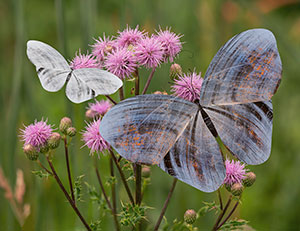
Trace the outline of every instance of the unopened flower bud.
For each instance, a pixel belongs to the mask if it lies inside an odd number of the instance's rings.
[[[171,65],[170,70],[170,77],[172,80],[176,78],[177,76],[182,74],[182,69],[180,65],[176,63],[175,63]]]
[[[243,180],[243,184],[245,187],[249,187],[253,185],[256,179],[256,175],[252,172],[248,172],[247,174],[246,172],[245,178]]]
[[[59,146],[61,138],[61,135],[59,133],[55,132],[53,133],[52,133],[48,141],[49,148],[51,149],[55,149]]]
[[[48,141],[46,144],[41,147],[40,148],[40,152],[44,154],[46,154],[49,150],[50,149],[48,143]]]
[[[59,129],[62,133],[66,134],[67,133],[67,129],[72,126],[72,122],[70,118],[66,117],[62,118],[60,122]]]
[[[242,184],[240,183],[234,183],[231,187],[231,193],[235,196],[240,196],[242,193],[244,188]]]
[[[23,150],[26,155],[28,159],[34,161],[38,159],[39,155],[38,151],[37,150],[33,145],[29,144],[26,144],[23,146]]]
[[[142,176],[145,178],[149,178],[151,174],[151,168],[148,166],[143,166],[142,169]]]
[[[71,137],[75,136],[77,131],[76,132],[76,128],[74,127],[69,127],[67,130],[67,135]]]
[[[94,118],[95,113],[90,109],[88,109],[85,113],[86,118],[90,119]]]
[[[186,211],[184,215],[184,221],[188,224],[192,224],[196,221],[197,217],[197,213],[192,209],[190,209]]]
[[[225,183],[224,185],[228,192],[231,192],[231,184],[229,184]]]
[[[168,95],[169,94],[165,91],[161,92],[162,91],[156,91],[152,94]]]

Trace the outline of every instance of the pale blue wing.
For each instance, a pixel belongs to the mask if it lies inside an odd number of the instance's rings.
[[[200,110],[186,128],[180,137],[170,150],[163,160],[159,165],[160,168],[172,176],[204,192],[211,192],[217,190],[223,183],[225,176],[225,172],[224,161],[217,142],[207,127],[200,112]]]
[[[206,107],[205,110],[213,122],[222,141],[237,158],[248,164],[253,165],[261,164],[267,160],[270,155],[272,135],[272,120],[273,118],[272,101],[265,101],[263,102],[257,102],[245,104],[234,105],[214,106]]]
[[[281,60],[278,51],[274,35],[269,30],[263,29],[253,29],[241,33],[235,36],[226,43],[217,53],[209,66],[204,78],[200,95],[200,104],[203,106],[236,104],[270,100],[275,93],[281,81],[282,67]]]
[[[99,95],[109,95],[114,93],[124,84],[118,77],[111,73],[107,71],[99,69],[93,68],[83,68],[81,69],[77,69],[72,71],[71,77],[67,84],[66,89],[66,95],[72,102],[76,103],[80,103],[86,101]]]
[[[164,157],[184,131],[196,114],[199,107],[195,104],[176,97],[165,95],[140,95],[122,101],[110,109],[103,118],[100,124],[100,133],[103,137],[121,156],[130,161],[135,163],[152,164],[158,164]]]
[[[30,61],[36,66],[36,70],[41,83],[44,89],[51,92],[55,92],[61,89],[65,83],[69,74],[70,74],[71,70],[67,62],[61,54],[56,50],[50,46],[42,42],[38,41],[31,40],[27,42],[27,55]]]

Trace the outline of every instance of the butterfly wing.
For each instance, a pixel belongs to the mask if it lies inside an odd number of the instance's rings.
[[[71,77],[67,84],[66,89],[66,95],[72,102],[76,103],[80,103],[88,100],[100,94],[103,95],[109,95],[114,93],[124,84],[118,77],[107,71],[94,68],[83,68],[81,69],[77,69],[72,71]]]
[[[209,192],[215,191],[223,183],[225,176],[225,171],[224,162],[217,142],[205,124],[200,112],[197,113],[197,114],[189,124],[181,136],[170,150],[161,163],[160,161],[159,167],[167,173],[192,186],[202,191]]]
[[[272,102],[271,101],[257,102],[244,104],[232,105],[214,106],[206,107],[206,111],[214,124],[222,141],[233,154],[239,159],[248,164],[253,165],[261,164],[267,160],[270,155],[272,134],[272,121],[273,117]]]
[[[198,108],[196,104],[172,96],[164,95],[141,95],[124,100],[116,105],[107,112],[100,123],[100,133],[107,142],[118,151],[119,154],[128,160],[135,163],[152,164],[158,164],[165,156],[188,125],[192,118],[196,115]]]
[[[226,43],[217,53],[210,64],[206,73],[204,79],[200,95],[200,101],[202,106],[217,105],[221,105],[245,103],[270,100],[275,93],[281,80],[282,68],[281,60],[277,48],[275,37],[269,30],[263,29],[253,29],[241,33],[235,36]]]
[[[36,66],[36,70],[41,83],[44,89],[50,92],[55,92],[61,89],[66,81],[67,78],[71,71],[71,70],[67,62],[61,54],[56,50],[50,46],[40,41],[31,40],[27,42],[27,55],[30,61]]]

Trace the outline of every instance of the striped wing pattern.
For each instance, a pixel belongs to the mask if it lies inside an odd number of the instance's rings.
[[[257,102],[237,105],[215,106],[207,107],[206,111],[214,124],[222,141],[237,158],[248,164],[253,165],[261,164],[267,160],[270,155],[272,134],[272,121],[273,117],[272,102],[271,101]]]
[[[201,115],[200,110],[189,124],[183,133],[159,165],[160,168],[169,174],[190,185],[204,192],[211,192],[216,190],[223,183],[225,176],[225,170],[223,158],[218,145],[215,139],[205,124]]]
[[[275,37],[269,30],[261,29],[253,29],[241,33],[235,36],[226,43],[217,53],[213,59],[205,75],[201,91],[200,102],[202,106],[223,105],[245,103],[270,100],[276,91],[281,80],[282,68],[281,60],[277,48]]]
[[[184,131],[199,109],[196,104],[172,96],[164,95],[141,95],[124,100],[108,111],[103,118],[100,125],[100,133],[107,142],[118,151],[121,156],[135,163],[152,164],[158,164],[164,157]]]

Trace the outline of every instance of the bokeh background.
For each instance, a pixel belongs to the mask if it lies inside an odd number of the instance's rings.
[[[204,73],[215,53],[233,35],[250,28],[267,28],[275,34],[283,65],[283,79],[278,91],[273,98],[274,116],[272,152],[270,159],[260,166],[247,166],[257,174],[257,181],[254,186],[244,191],[243,204],[235,215],[250,221],[249,225],[258,230],[300,230],[300,93],[300,3],[296,0],[189,0],[185,1],[171,0],[153,0],[149,1],[127,0],[59,0],[53,1],[23,0],[0,1],[0,121],[0,164],[11,184],[15,185],[16,169],[24,170],[26,186],[25,202],[31,204],[31,213],[22,230],[67,231],[84,229],[65,199],[53,179],[40,179],[32,174],[31,170],[39,170],[38,166],[26,159],[22,151],[22,145],[18,138],[20,128],[31,123],[36,119],[48,118],[49,123],[57,125],[63,116],[72,117],[75,127],[80,131],[85,127],[84,114],[87,103],[75,105],[67,101],[63,90],[56,93],[49,93],[42,89],[33,66],[26,57],[26,41],[30,39],[42,40],[56,48],[70,60],[78,49],[85,53],[96,38],[104,33],[109,36],[116,35],[118,30],[123,30],[127,24],[132,27],[138,25],[151,33],[160,27],[171,27],[174,32],[183,34],[184,49],[176,60],[183,67],[184,71],[193,70]],[[170,222],[176,218],[181,219],[186,209],[192,208],[196,210],[202,206],[202,201],[211,201],[216,199],[216,193],[203,193],[179,181],[166,214]],[[152,181],[145,194],[144,201],[153,208],[149,212],[149,223],[155,223],[172,182],[172,178],[156,167],[152,167]],[[74,176],[85,175],[84,180],[98,187],[92,166],[93,161],[87,148],[79,149],[83,144],[78,133],[71,146],[71,159]],[[0,189],[0,230],[9,231],[21,230],[3,193]],[[150,90],[165,90],[169,92],[170,82],[168,75],[170,64],[163,64],[155,75]],[[97,205],[91,203],[88,197],[84,197],[84,201],[79,205],[88,221],[97,219],[104,215],[97,210]],[[55,156],[55,166],[66,184],[65,160],[61,146]],[[215,214],[208,214],[196,223],[200,230],[210,230],[215,219]],[[113,226],[110,219],[103,218],[101,230],[112,230]],[[101,171],[107,172],[108,158],[101,156]],[[118,193],[123,201],[127,200],[123,187],[118,187]],[[142,83],[146,82],[147,72],[142,72]]]

